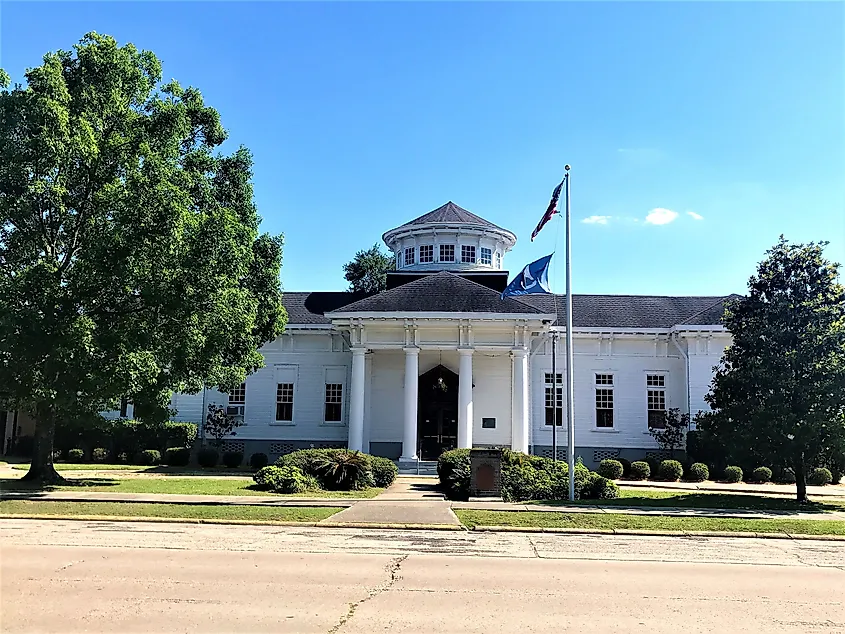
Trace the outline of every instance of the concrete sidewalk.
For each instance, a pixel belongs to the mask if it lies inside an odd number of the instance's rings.
[[[157,493],[141,493],[66,491],[39,492],[35,491],[0,491],[0,500],[62,501],[67,502],[122,502],[145,503],[220,505],[269,506],[348,507],[361,500],[351,498],[320,498],[267,496],[190,495]]]
[[[759,494],[796,496],[796,484],[779,484],[769,483],[763,484],[743,483],[728,483],[709,481],[699,483],[691,482],[675,482],[616,480],[617,484],[622,488],[656,490],[669,490],[676,491]],[[816,486],[807,485],[807,494],[811,497],[840,497],[845,498],[845,484],[838,485]]]

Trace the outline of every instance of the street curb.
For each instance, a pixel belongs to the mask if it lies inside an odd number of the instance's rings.
[[[477,525],[470,531],[483,532],[538,533],[559,534],[584,534],[607,535],[638,536],[708,537],[718,537],[770,539],[806,540],[838,541],[845,542],[845,536],[833,535],[818,535],[779,533],[738,532],[722,531],[681,531],[659,530],[619,529],[552,528],[482,525]]]
[[[465,531],[469,529],[462,525],[446,524],[430,524],[408,523],[389,523],[367,522],[332,522],[328,520],[324,520],[317,524],[318,527],[335,528],[357,528],[380,529],[430,530],[445,531]]]

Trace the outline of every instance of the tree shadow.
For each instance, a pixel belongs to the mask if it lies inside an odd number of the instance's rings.
[[[727,511],[775,511],[781,513],[823,513],[839,511],[845,511],[845,502],[813,502],[802,504],[793,499],[737,494],[680,492],[669,497],[657,498],[637,495],[612,499],[598,500],[591,499],[579,500],[574,503],[564,500],[553,500],[534,502],[552,506],[583,505],[592,505],[606,507],[636,507],[646,509],[674,508]]]
[[[22,481],[17,478],[0,478],[0,493],[4,494],[9,493],[29,493],[35,496],[57,490],[71,488],[77,488],[113,486],[119,485],[119,481],[113,478],[93,477],[89,478],[68,479],[65,484],[59,485],[43,485],[37,482]],[[15,495],[16,500],[24,496]]]

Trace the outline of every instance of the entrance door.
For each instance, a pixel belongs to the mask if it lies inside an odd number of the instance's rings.
[[[418,395],[418,423],[419,451],[421,460],[436,460],[443,452],[457,447],[458,392],[458,375],[441,365],[420,376]]]

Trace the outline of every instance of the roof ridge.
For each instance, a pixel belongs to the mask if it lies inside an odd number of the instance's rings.
[[[726,299],[732,295],[726,295],[721,297],[716,301],[706,307],[705,308],[694,313],[685,318],[680,324],[689,324],[691,320],[697,316],[702,314],[710,310],[715,307],[720,303],[724,303]]]

